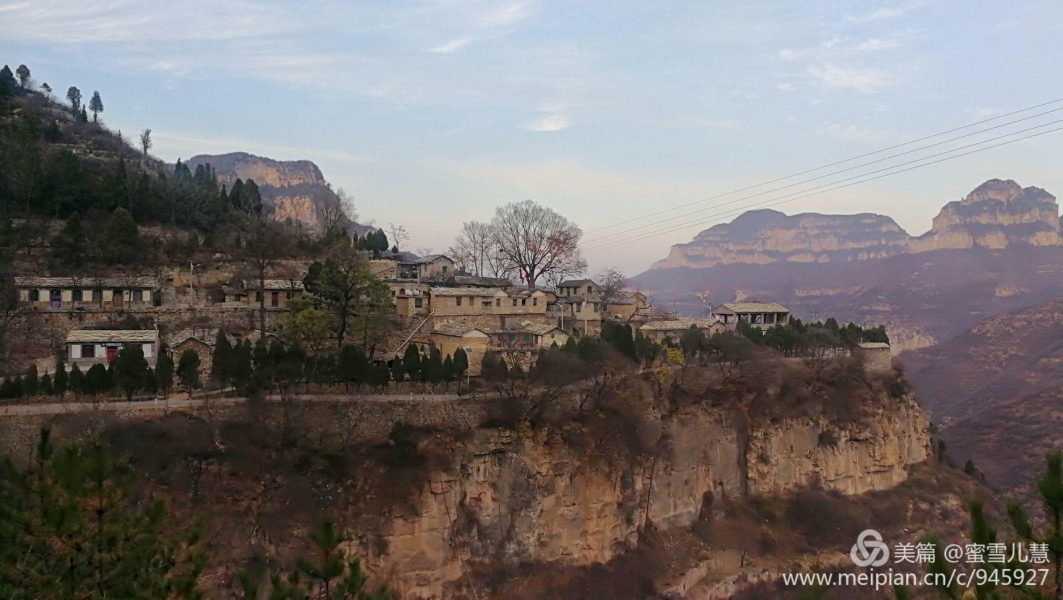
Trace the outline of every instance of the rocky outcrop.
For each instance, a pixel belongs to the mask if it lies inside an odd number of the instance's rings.
[[[640,531],[650,524],[659,529],[691,525],[717,498],[789,492],[815,483],[847,495],[890,488],[905,479],[908,466],[926,460],[929,454],[928,421],[912,400],[906,400],[848,428],[813,419],[797,419],[749,427],[718,412],[699,407],[686,409],[641,433],[656,442],[653,454],[608,465],[598,464],[558,438],[539,433],[520,440],[508,430],[482,429],[463,445],[448,469],[434,473],[419,497],[416,513],[393,520],[385,535],[389,552],[382,569],[395,575],[404,598],[437,597],[476,566],[549,562],[579,565],[606,562],[637,543]]]
[[[690,243],[674,245],[668,258],[654,264],[651,268],[662,269],[686,266],[704,268],[722,264],[768,264],[778,262],[801,263],[833,263],[880,258],[906,251],[909,237],[891,218],[868,213],[853,215],[825,215],[810,213],[788,216],[776,210],[754,210],[743,214],[730,223],[717,225],[699,233]]]
[[[975,247],[1001,249],[1016,244],[1039,246],[1060,246],[1058,208],[1055,197],[1041,188],[1033,187],[1023,188],[1014,181],[994,179],[982,184],[962,200],[948,203],[934,219],[931,231],[912,241],[911,252],[920,252],[945,249],[965,249]]]
[[[229,186],[237,179],[245,180],[252,179],[258,185],[264,201],[273,211],[274,218],[281,221],[290,219],[313,229],[319,227],[319,210],[328,203],[337,201],[337,196],[328,184],[318,166],[309,160],[281,161],[240,152],[220,155],[196,155],[186,162],[193,171],[199,165],[211,165],[217,173],[219,181]],[[352,222],[348,228],[349,232],[362,234],[371,229]]]

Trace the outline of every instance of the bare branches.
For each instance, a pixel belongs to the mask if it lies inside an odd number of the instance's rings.
[[[563,216],[530,200],[499,206],[489,226],[491,238],[503,269],[509,273],[517,272],[530,289],[540,280],[556,281],[582,273],[586,270],[586,261],[582,258],[578,244],[582,236],[580,228]]]

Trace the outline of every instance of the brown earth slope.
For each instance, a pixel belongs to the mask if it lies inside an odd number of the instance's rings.
[[[1032,475],[1041,469],[1044,453],[1063,449],[1063,299],[1055,299],[1030,308],[988,319],[955,339],[935,347],[903,355],[909,378],[957,460],[971,459],[991,483],[1005,489],[1017,488],[1026,491]]]

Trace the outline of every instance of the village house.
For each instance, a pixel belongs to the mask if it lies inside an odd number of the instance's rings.
[[[580,279],[578,280],[566,280],[557,285],[557,295],[560,297],[567,297],[589,295],[597,293],[599,289],[595,282],[589,279]]]
[[[853,351],[853,355],[863,358],[865,370],[870,373],[888,373],[892,371],[891,350],[890,344],[879,342],[860,342]]]
[[[697,319],[693,318],[678,319],[648,322],[637,329],[646,338],[657,343],[662,343],[667,339],[678,343],[683,334],[692,328],[700,330],[707,337],[725,331],[725,326],[715,318]]]
[[[497,330],[489,332],[491,340],[490,345],[492,349],[521,350],[536,352],[541,349],[548,349],[554,344],[562,347],[570,337],[568,333],[556,326],[545,324],[523,323],[514,328]]]
[[[459,351],[466,351],[468,359],[468,374],[473,375],[481,374],[483,357],[489,349],[490,337],[479,329],[452,322],[431,332],[431,341],[435,348],[439,350],[443,357],[452,356]]]
[[[155,367],[160,345],[158,330],[150,330],[74,330],[68,333],[65,341],[67,360],[70,365],[77,365],[82,372],[96,364],[109,365],[117,356],[122,347],[126,345],[141,345],[148,367]]]
[[[391,287],[397,316],[406,318],[427,316],[430,311],[428,290],[426,285],[422,290],[419,284],[398,284],[389,282],[389,289]]]
[[[601,330],[601,324],[603,313],[600,298],[597,294],[585,295],[560,295],[556,296],[556,303],[550,307],[560,316],[559,325],[567,331],[577,329],[587,334],[598,334]]]
[[[210,374],[212,367],[213,354],[217,338],[218,329],[185,329],[175,333],[166,340],[171,355],[176,363],[184,352],[188,350],[194,350],[200,358],[201,366],[201,372]],[[236,340],[231,334],[225,333],[226,338],[231,346],[235,346]]]
[[[712,316],[720,320],[727,329],[734,330],[740,321],[766,330],[778,324],[787,324],[790,320],[790,311],[777,303],[749,302],[741,303],[725,303],[718,306],[712,311]]]
[[[245,307],[258,308],[265,294],[265,308],[279,310],[284,308],[287,301],[303,295],[305,291],[303,282],[299,280],[277,279],[266,279],[263,287],[258,280],[244,280],[237,286],[227,286],[223,288],[226,307],[235,308]]]
[[[397,261],[397,273],[395,278],[419,281],[423,280],[432,281],[443,281],[456,272],[454,261],[445,255],[433,254],[409,261]]]
[[[620,293],[618,298],[610,302],[606,309],[606,316],[616,321],[626,322],[638,319],[641,320],[649,309],[648,299],[645,294],[635,291],[624,291]]]
[[[152,277],[40,277],[29,276],[13,278],[20,302],[39,308],[58,311],[66,310],[148,308],[154,306],[158,299],[158,281]]]

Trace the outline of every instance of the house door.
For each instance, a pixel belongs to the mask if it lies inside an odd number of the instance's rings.
[[[114,289],[112,297],[112,304],[115,306],[120,307],[123,305],[124,297],[123,299],[124,294],[122,290],[118,289]]]
[[[50,290],[49,295],[49,299],[50,307],[57,309],[61,307],[61,290]]]
[[[271,297],[271,306],[274,307],[278,307],[279,305],[279,292],[272,292]]]
[[[116,359],[119,352],[119,349],[116,347],[107,347],[106,349],[107,363],[110,364]]]

